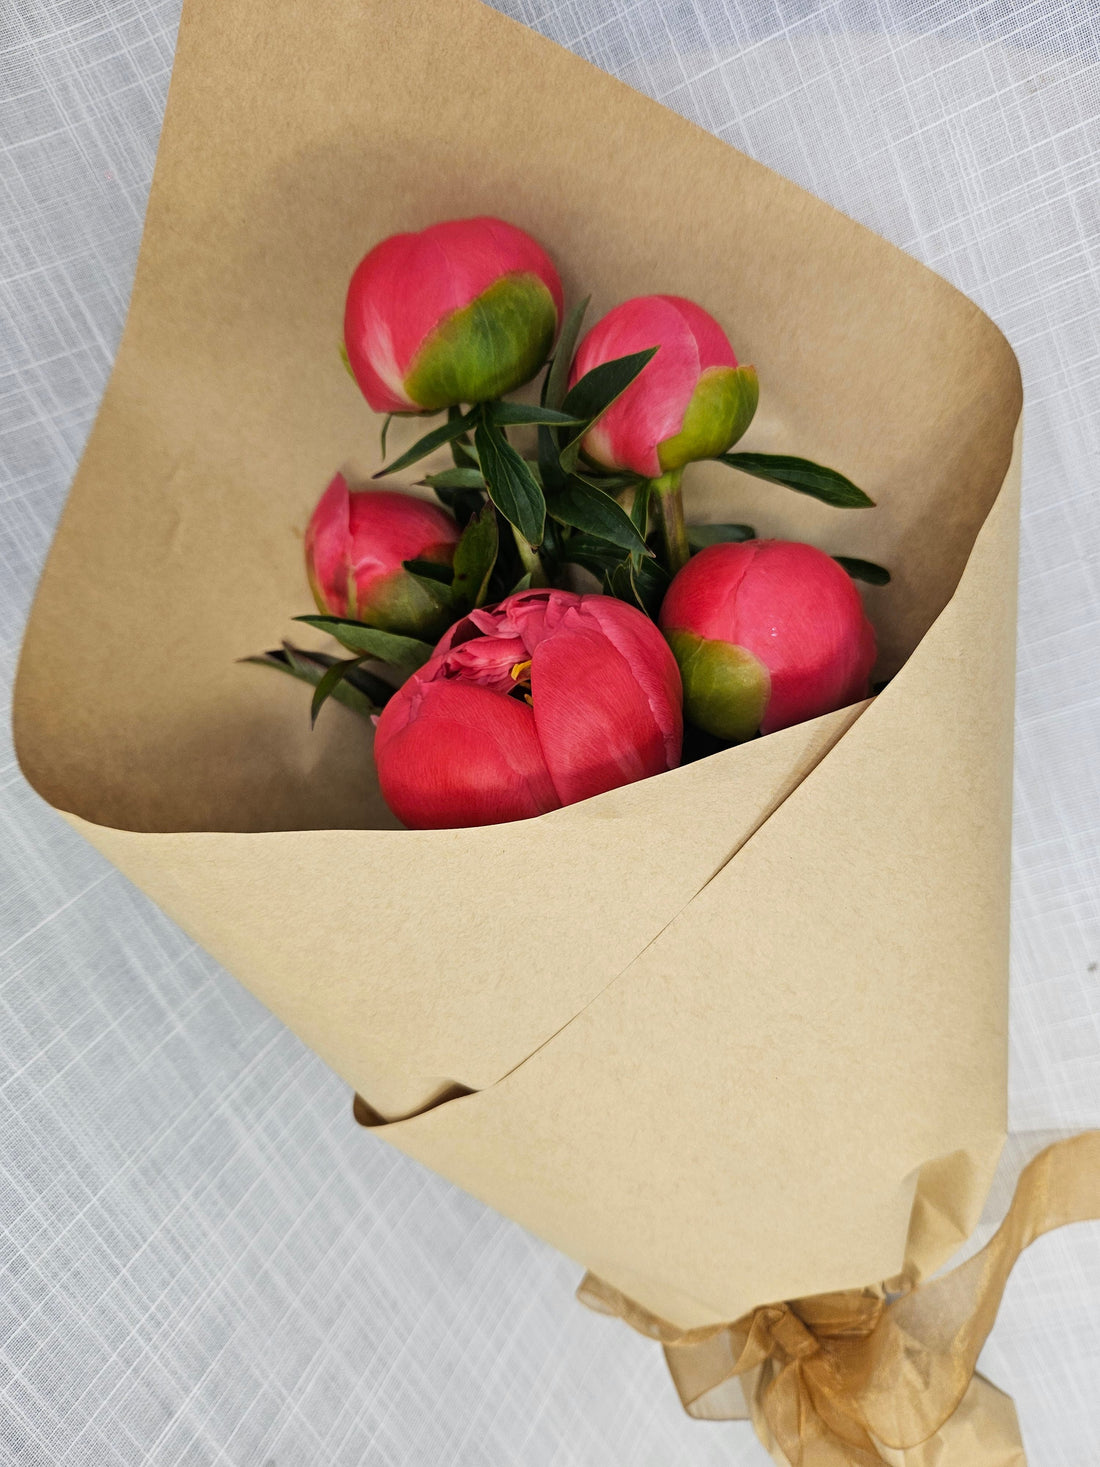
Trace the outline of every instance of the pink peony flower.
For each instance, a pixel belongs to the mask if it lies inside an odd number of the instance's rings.
[[[514,594],[494,608],[475,611],[445,634],[431,660],[402,686],[380,714],[374,750],[382,793],[397,817],[412,828],[449,828],[496,823],[531,817],[675,767],[680,759],[682,729],[680,680],[674,659],[658,630],[640,611],[612,598],[547,589]]]
[[[437,411],[456,404],[491,400],[510,392],[534,376],[549,354],[561,319],[563,299],[559,276],[544,250],[523,230],[497,219],[484,217],[439,223],[418,233],[397,234],[384,240],[365,256],[350,279],[343,336],[351,371],[372,409],[382,413]]]
[[[305,548],[307,572],[313,594],[321,613],[356,619],[381,629],[410,636],[434,638],[446,624],[446,615],[425,589],[403,569],[403,561],[417,559],[450,565],[459,536],[458,524],[443,509],[398,490],[350,490],[343,476],[337,473],[316,506],[307,529]]]
[[[766,734],[833,711],[865,697],[876,656],[875,634],[850,577],[832,558],[808,544],[772,540],[712,545],[698,554],[675,576],[660,611],[660,624],[676,656],[683,677],[685,717],[720,739],[743,740],[760,731]]]
[[[759,388],[753,367],[739,367],[734,351],[720,325],[698,305],[685,298],[657,295],[630,299],[611,310],[582,339],[571,370],[570,385],[600,364],[656,346],[657,353],[586,435],[582,447],[590,458],[610,469],[629,470],[653,480],[690,462],[724,453],[745,430],[755,410]]]

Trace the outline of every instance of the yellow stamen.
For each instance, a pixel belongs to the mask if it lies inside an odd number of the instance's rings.
[[[513,681],[519,681],[527,675],[533,661],[529,658],[527,661],[519,662],[514,665],[511,669],[510,675]]]

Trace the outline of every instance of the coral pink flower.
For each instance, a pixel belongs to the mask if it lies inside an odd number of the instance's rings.
[[[717,737],[734,741],[751,737],[757,730],[768,733],[830,712],[866,697],[876,654],[875,634],[851,579],[832,558],[810,545],[779,540],[716,544],[698,553],[675,577],[661,608],[660,623],[678,660],[683,680],[686,718]]]
[[[418,559],[450,565],[459,536],[458,524],[444,510],[412,495],[389,490],[350,490],[343,476],[337,473],[316,506],[307,529],[305,549],[308,578],[321,613],[353,618],[384,630],[417,637],[436,637],[447,618],[427,591],[403,569],[403,561]]]
[[[552,262],[537,242],[519,228],[497,219],[484,217],[439,223],[418,233],[396,234],[384,240],[366,255],[352,276],[346,302],[344,340],[351,371],[373,410],[386,413],[437,411],[455,404],[494,400],[530,380],[547,358],[560,323],[563,301],[561,282]]]
[[[677,766],[680,758],[682,730],[680,680],[674,658],[657,628],[640,611],[612,598],[553,590],[516,593],[494,608],[475,611],[448,632],[429,661],[389,700],[378,721],[374,751],[383,795],[398,818],[413,828],[448,828],[496,823],[534,816]]]
[[[657,353],[586,435],[582,446],[590,458],[611,469],[632,471],[652,480],[696,460],[724,453],[746,429],[757,404],[758,386],[754,368],[740,366],[722,327],[702,308],[686,298],[658,295],[630,299],[611,310],[582,338],[570,374],[571,385],[597,365],[656,346]]]

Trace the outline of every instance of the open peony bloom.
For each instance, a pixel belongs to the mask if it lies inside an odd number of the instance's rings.
[[[541,246],[525,232],[498,219],[483,217],[439,223],[418,233],[394,234],[367,253],[353,274],[347,294],[344,335],[349,366],[369,405],[378,413],[436,411],[461,403],[474,403],[498,398],[529,380],[546,360],[561,320],[563,297],[559,275]]]
[[[657,628],[638,610],[612,598],[549,589],[515,593],[494,608],[474,611],[445,635],[433,656],[388,702],[378,721],[374,750],[382,793],[397,817],[412,828],[449,828],[497,823],[531,817],[675,767],[680,761],[682,730],[680,677],[673,656]]]
[[[403,567],[403,561],[418,559],[451,565],[459,535],[457,523],[443,509],[398,490],[350,490],[343,476],[337,473],[316,506],[307,529],[305,545],[307,575],[320,612],[356,619],[383,630],[421,638],[438,636],[447,619],[436,601]]]
[[[673,580],[660,611],[660,624],[677,658],[683,679],[685,717],[719,739],[744,740],[758,731],[769,733],[830,712],[866,697],[876,654],[875,633],[864,613],[860,596],[846,572],[830,557],[812,546],[782,540],[716,544],[698,553]]]
[[[590,458],[612,470],[629,470],[653,480],[690,462],[722,454],[744,433],[755,411],[759,389],[753,367],[739,367],[734,351],[718,322],[694,302],[680,297],[657,295],[630,299],[612,309],[582,339],[571,369],[570,384],[604,362],[657,346],[657,353],[585,436],[582,447]]]

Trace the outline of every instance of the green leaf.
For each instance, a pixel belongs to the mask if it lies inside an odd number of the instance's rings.
[[[476,417],[475,410],[442,424],[425,435],[394,461],[372,476],[378,478],[390,475],[418,461],[442,446],[456,439],[473,425]]]
[[[425,475],[421,482],[434,489],[440,488],[457,490],[484,489],[484,478],[479,467],[456,467],[433,474]]]
[[[621,551],[601,538],[580,533],[570,535],[564,544],[562,555],[564,561],[577,564],[601,577],[621,562]]]
[[[315,665],[312,657],[304,657],[298,649],[284,649],[242,659],[246,663],[273,668],[315,687],[335,660],[330,658],[319,665]],[[342,681],[333,690],[331,695],[351,710],[369,719],[372,713],[379,711],[383,703],[375,701],[364,690],[348,681]]]
[[[414,671],[425,663],[431,655],[433,649],[431,645],[423,641],[370,627],[352,619],[321,615],[306,615],[293,618],[332,636],[349,650],[365,657],[390,664],[408,671]]]
[[[426,579],[444,586],[448,587],[452,584],[454,577],[454,571],[452,566],[428,560],[412,559],[403,562],[403,567],[406,571],[420,579]]]
[[[542,562],[541,549],[530,546],[514,526],[510,526],[512,536],[521,566],[530,576],[530,585],[534,588],[541,588],[547,586],[548,582]],[[545,541],[545,523],[543,535]]]
[[[475,429],[475,441],[490,498],[504,516],[520,533],[529,545],[536,546],[542,541],[545,514],[545,498],[527,463],[507,440],[499,426],[481,418]]]
[[[543,424],[558,426],[577,426],[582,420],[557,410],[548,407],[501,401],[496,401],[486,405],[487,414],[491,421],[503,425]]]
[[[341,688],[349,687],[361,693],[376,707],[381,710],[398,689],[362,667],[349,671]],[[339,690],[336,695],[339,700],[340,696]]]
[[[484,502],[485,483],[479,467],[464,466],[445,470],[437,474],[426,475],[422,482],[432,488],[440,502],[452,511],[460,527],[464,529],[473,517],[479,513]]]
[[[531,589],[532,579],[532,573],[529,571],[523,574],[515,583],[508,594],[514,594]]]
[[[554,355],[544,385],[543,397],[546,405],[555,408],[560,408],[565,397],[569,373],[584,317],[591,297],[587,296],[567,314],[560,333]]]
[[[829,505],[840,508],[856,508],[873,507],[874,501],[839,472],[793,456],[750,453],[727,453],[719,456],[718,461],[748,474],[812,496]]]
[[[883,566],[861,559],[835,555],[834,560],[853,578],[877,586],[888,585],[891,580],[890,572]]]
[[[643,541],[647,538],[649,530],[649,506],[652,489],[652,480],[640,480],[636,484],[630,511],[630,517]]]
[[[586,483],[609,494],[616,495],[629,488],[638,486],[639,484],[649,482],[632,473],[599,473],[588,467],[582,472],[574,469],[574,476]]]
[[[565,319],[551,364],[543,383],[541,399],[545,406],[560,409],[567,388],[568,376],[584,316],[590,297],[587,297],[571,310]],[[538,459],[542,483],[546,490],[560,489],[565,481],[565,474],[559,462],[561,448],[557,433],[548,426],[540,425],[538,432]]]
[[[613,566],[605,575],[605,588],[607,593],[630,604],[636,605],[637,601],[630,573],[630,562],[629,558]]]
[[[670,584],[670,578],[667,572],[655,559],[632,556],[630,563],[630,576],[636,602],[640,607],[652,620],[656,620],[662,602]]]
[[[487,504],[475,518],[471,519],[455,550],[453,592],[456,604],[463,608],[472,608],[484,604],[490,577],[496,561],[498,546],[498,530],[496,512],[492,504]]]
[[[301,649],[284,640],[281,647],[293,668],[314,683],[325,670],[338,660],[329,654]],[[396,690],[394,686],[364,668],[359,668],[348,673],[346,681],[364,694],[376,709],[383,707]]]
[[[539,549],[540,559],[546,570],[548,581],[551,585],[555,584],[558,571],[563,558],[563,552],[566,535],[573,532],[566,531],[549,516],[544,525],[544,537]]]
[[[708,524],[690,525],[686,526],[689,544],[694,551],[716,544],[745,542],[756,538],[756,531],[751,525],[736,523]]]
[[[548,507],[550,513],[558,522],[578,529],[627,551],[645,555],[649,555],[644,538],[624,508],[611,495],[572,475],[561,490],[551,496]]]
[[[657,346],[607,361],[590,370],[571,387],[563,400],[562,411],[590,424],[601,415],[631,384],[658,351]]]
[[[562,403],[562,410],[585,421],[586,427],[564,447],[561,454],[562,467],[571,473],[579,456],[581,439],[592,425],[631,384],[659,350],[656,346],[643,351],[631,354],[601,364],[582,376],[569,390]]]
[[[381,429],[380,436],[380,452],[384,462],[387,450],[387,440],[388,430],[394,415],[391,413],[385,416]]]
[[[411,560],[402,562],[403,568],[441,609],[449,610],[454,603],[451,588],[454,573],[452,567],[425,560]]]
[[[464,530],[472,519],[480,512],[485,502],[483,491],[435,489],[435,493],[442,503],[451,510],[460,529]]]
[[[358,666],[362,658],[354,658],[343,661],[335,662],[325,672],[316,685],[311,705],[311,726],[315,725],[320,709],[341,683],[349,670]]]
[[[353,381],[356,381],[350,362],[349,356],[345,342],[342,339],[339,343],[339,351],[342,362],[346,371]]]
[[[560,462],[560,447],[557,433],[549,426],[538,426],[538,458],[540,478],[545,491],[554,491],[564,486],[567,476]]]
[[[610,594],[641,609],[646,615],[655,620],[662,601],[670,583],[668,574],[655,559],[631,556],[612,568],[605,576],[605,584]]]
[[[476,452],[467,437],[461,436],[452,440],[450,445],[453,462],[457,468],[467,467],[478,468],[478,462]],[[463,417],[462,411],[459,406],[453,405],[448,408],[448,422],[458,423]]]

